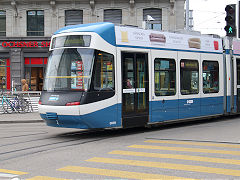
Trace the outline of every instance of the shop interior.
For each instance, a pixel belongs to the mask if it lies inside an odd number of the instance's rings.
[[[25,75],[27,82],[29,86],[30,90],[35,91],[42,91],[43,85],[43,80],[44,68],[42,67],[28,67],[27,69],[26,67]]]

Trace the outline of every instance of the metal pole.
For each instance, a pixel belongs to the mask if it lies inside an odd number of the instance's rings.
[[[186,0],[186,30],[189,30],[189,0]]]
[[[238,0],[236,6],[236,17],[235,15],[236,19],[236,37],[239,38],[240,36],[240,28],[239,30],[240,26],[239,28],[240,21],[239,12],[240,14],[239,10],[240,6],[240,1]]]
[[[230,58],[230,64],[231,80],[231,97],[230,101],[231,105],[231,112],[234,112],[234,102],[235,104],[234,99],[234,65],[233,50],[233,37],[229,37],[229,42]]]
[[[228,78],[227,74],[226,61],[226,51],[224,51],[223,62],[224,76],[224,83],[223,81],[224,87],[224,104],[223,102],[224,106],[224,114],[228,113],[227,112],[227,76]]]

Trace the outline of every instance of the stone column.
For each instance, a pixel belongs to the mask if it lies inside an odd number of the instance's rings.
[[[22,59],[21,50],[20,48],[12,48],[10,52],[10,57],[11,77],[11,81],[15,81],[14,82],[15,87],[17,87],[17,90],[21,90],[21,80],[24,76],[24,63]]]

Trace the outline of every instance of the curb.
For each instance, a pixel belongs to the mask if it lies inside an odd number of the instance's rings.
[[[0,124],[6,124],[19,123],[41,123],[45,121],[43,120],[20,120],[16,121],[0,121]]]

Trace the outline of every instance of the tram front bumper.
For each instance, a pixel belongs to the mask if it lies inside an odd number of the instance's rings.
[[[87,129],[89,128],[86,124],[82,123],[80,113],[80,106],[57,106],[43,105],[39,105],[39,111],[41,118],[45,121],[48,126],[59,127],[74,128]]]

